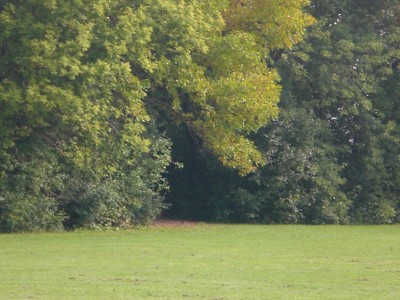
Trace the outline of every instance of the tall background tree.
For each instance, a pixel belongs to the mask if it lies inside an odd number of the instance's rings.
[[[329,155],[330,161],[340,165],[336,176],[328,175],[326,181],[336,182],[335,177],[341,178],[342,183],[339,188],[349,201],[342,202],[347,211],[347,219],[353,222],[384,223],[397,221],[399,202],[397,186],[398,178],[396,167],[398,160],[392,155],[399,152],[397,125],[398,119],[389,111],[399,102],[398,93],[399,86],[395,84],[388,88],[388,82],[393,83],[398,74],[398,68],[393,66],[399,51],[398,19],[396,15],[400,5],[395,1],[370,2],[352,1],[339,3],[335,1],[314,1],[312,7],[315,15],[320,21],[309,33],[307,41],[289,53],[283,53],[278,62],[284,78],[290,82],[282,104],[288,103],[290,107],[282,111],[288,111],[297,106],[307,109],[309,117],[324,123],[329,130],[330,142],[324,147],[332,150]],[[341,197],[327,197],[326,201],[334,202]]]

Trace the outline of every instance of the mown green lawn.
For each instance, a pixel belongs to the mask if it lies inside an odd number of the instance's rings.
[[[207,225],[203,224],[192,227],[178,228],[148,228],[130,231],[46,233],[36,234],[0,234],[0,299],[304,299],[400,299],[400,226],[299,226]]]

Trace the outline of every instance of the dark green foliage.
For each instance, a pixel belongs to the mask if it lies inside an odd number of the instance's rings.
[[[282,114],[276,125],[265,132],[267,141],[265,153],[271,165],[262,171],[261,188],[266,198],[273,202],[268,211],[278,211],[291,222],[334,223],[352,222],[359,223],[392,223],[399,213],[398,183],[398,173],[394,167],[398,162],[393,154],[400,151],[397,128],[398,116],[392,113],[392,108],[397,107],[400,100],[398,96],[399,86],[394,84],[393,78],[398,76],[398,70],[389,64],[398,51],[392,39],[400,40],[388,21],[396,22],[396,18],[386,18],[400,7],[397,2],[387,1],[372,6],[362,3],[327,1],[314,1],[314,13],[320,22],[310,30],[305,41],[291,51],[283,53],[275,63],[280,70],[285,89],[281,103]]]
[[[59,208],[59,202],[58,193],[63,190],[65,179],[57,166],[55,158],[51,153],[45,152],[48,149],[33,149],[29,154],[21,153],[18,155],[19,161],[13,161],[8,171],[7,176],[0,177],[0,231],[5,231],[7,232],[16,231],[62,230],[65,218],[65,214]]]
[[[109,176],[101,176],[93,177],[93,174],[82,174],[66,185],[65,196],[62,203],[68,217],[66,227],[87,227],[91,228],[104,227],[128,227],[139,224],[147,224],[156,218],[160,213],[162,209],[168,207],[164,203],[162,194],[169,188],[162,174],[171,161],[170,154],[170,141],[154,131],[151,139],[152,143],[149,153],[129,153],[119,158],[120,165],[117,172]],[[129,165],[125,163],[129,160]]]
[[[170,161],[170,142],[153,129],[150,138],[152,142],[149,153],[138,153],[128,152],[116,159],[118,151],[109,154],[109,159],[115,159],[114,165],[118,171],[110,175],[97,174],[89,170],[83,170],[72,167],[49,148],[40,148],[24,149],[29,153],[23,153],[23,149],[18,149],[19,153],[17,157],[18,161],[14,161],[0,181],[0,230],[5,231],[26,231],[59,230],[64,228],[87,227],[91,228],[108,227],[128,227],[138,224],[147,224],[160,214],[161,210],[166,207],[161,194],[167,189],[167,184],[162,175]],[[36,147],[34,142],[29,146]]]
[[[230,189],[230,193],[224,194],[223,190],[219,190],[219,195],[214,195],[214,200],[220,203],[220,206],[215,205],[212,207],[218,211],[218,219],[222,221],[266,223],[308,223],[312,224],[331,223],[349,223],[348,210],[351,203],[342,190],[345,181],[341,178],[340,174],[343,168],[334,158],[334,149],[328,144],[331,140],[329,130],[322,122],[312,118],[306,110],[299,108],[294,110],[284,109],[281,114],[280,119],[259,133],[259,140],[262,144],[267,163],[265,167],[242,179],[237,179],[234,186],[224,186]]]
[[[264,203],[260,217],[262,222],[305,223],[346,223],[348,219],[348,214],[349,201],[341,189],[345,181],[339,176],[342,168],[335,158],[335,150],[330,144],[332,138],[326,124],[317,119],[308,111],[301,108],[293,109],[287,108],[281,115],[280,119],[272,126],[266,129],[265,134],[266,143],[264,147],[268,165],[250,178],[257,183],[256,196]]]

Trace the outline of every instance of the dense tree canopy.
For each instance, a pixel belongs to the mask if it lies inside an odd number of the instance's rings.
[[[48,230],[79,227],[129,226],[150,222],[170,204],[170,216],[223,221],[272,223],[391,223],[400,221],[399,123],[400,99],[399,77],[400,55],[400,5],[397,0],[370,1],[302,0],[225,0],[221,1],[175,0],[39,0],[12,1],[0,0],[0,231]]]
[[[399,100],[395,91],[399,89],[397,84],[388,90],[388,82],[394,83],[393,79],[398,76],[398,69],[393,67],[393,62],[399,55],[398,20],[393,13],[400,7],[397,1],[366,2],[354,1],[339,4],[335,1],[314,1],[313,6],[317,17],[321,22],[310,31],[308,40],[290,53],[284,54],[280,62],[282,70],[292,87],[288,92],[287,103],[290,107],[287,111],[303,107],[309,109],[309,117],[324,123],[328,126],[332,140],[322,147],[334,150],[330,155],[330,160],[339,164],[340,168],[336,176],[342,180],[341,190],[349,201],[343,203],[347,208],[347,214],[351,221],[378,223],[394,222],[398,216],[399,202],[397,186],[398,177],[396,169],[398,162],[392,155],[399,150],[396,136],[398,117],[391,114],[388,103],[396,106]],[[330,197],[330,203],[335,198]],[[335,177],[327,176],[331,180]]]
[[[253,171],[264,159],[248,136],[277,116],[280,91],[277,72],[268,68],[265,62],[265,49],[292,45],[288,40],[297,41],[311,21],[302,11],[305,1],[292,1],[285,7],[287,14],[276,13],[280,2],[272,1],[254,16],[254,23],[263,18],[262,29],[248,28],[241,18],[242,12],[233,1],[158,0],[74,0],[69,2],[54,0],[0,1],[0,225],[3,230],[27,230],[60,228],[64,226],[118,226],[147,221],[157,216],[163,206],[160,194],[167,186],[162,175],[170,161],[170,141],[162,134],[177,122],[185,125],[204,148],[215,155],[224,165],[238,169],[243,174]],[[251,8],[259,3],[247,2],[246,9]],[[289,13],[294,21],[286,22]]]
[[[201,155],[197,155],[198,166],[202,161],[205,167],[192,169],[201,174],[195,184],[210,192],[194,189],[196,194],[185,194],[185,200],[174,192],[170,200],[176,208],[177,214],[181,211],[191,212],[187,198],[193,199],[193,213],[200,207],[206,211],[201,217],[229,221],[273,223],[389,223],[398,222],[400,209],[398,160],[399,146],[399,72],[400,42],[399,1],[328,1],[316,0],[311,2],[310,13],[319,21],[307,31],[305,40],[289,50],[272,50],[266,63],[279,70],[283,89],[281,97],[279,118],[256,134],[256,142],[263,150],[266,165],[244,179],[239,178]],[[172,180],[172,193],[179,186],[190,171],[178,170]],[[187,161],[189,153],[183,154],[173,150]],[[240,10],[244,9],[240,1],[236,1]],[[242,21],[250,20],[248,15]],[[191,191],[191,183],[186,180]]]

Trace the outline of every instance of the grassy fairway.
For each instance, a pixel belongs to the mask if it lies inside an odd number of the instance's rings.
[[[0,299],[221,299],[400,299],[400,226],[251,226],[199,225],[191,228],[151,228],[132,231],[108,232],[89,232],[0,235]]]

